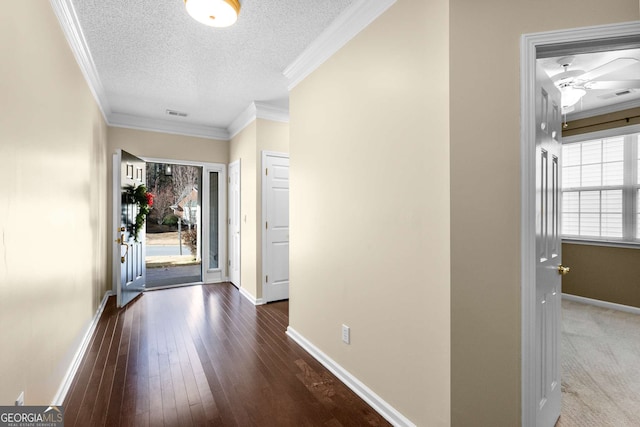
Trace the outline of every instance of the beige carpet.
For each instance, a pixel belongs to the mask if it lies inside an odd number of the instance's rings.
[[[628,313],[563,300],[562,367],[562,412],[557,427],[602,427],[606,426],[625,427],[640,427],[640,316]]]

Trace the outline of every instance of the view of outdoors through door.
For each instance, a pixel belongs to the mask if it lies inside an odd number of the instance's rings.
[[[154,196],[154,203],[146,222],[146,288],[183,284],[202,281],[201,255],[201,208],[202,168],[194,166],[147,162],[147,187]]]

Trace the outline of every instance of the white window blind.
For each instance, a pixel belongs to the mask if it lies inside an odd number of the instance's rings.
[[[640,240],[640,174],[640,155],[638,134],[572,143],[563,145],[562,158],[562,182],[563,186],[562,209],[562,237],[590,240],[607,240],[636,242]]]

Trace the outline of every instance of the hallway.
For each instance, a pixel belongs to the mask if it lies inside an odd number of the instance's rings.
[[[114,296],[109,300],[90,346],[64,403],[66,426],[102,426],[189,426],[208,425],[231,426],[328,426],[389,425],[385,420],[285,335],[288,319],[288,301],[254,307],[229,283],[214,285],[195,286],[147,292],[123,310],[116,310]]]

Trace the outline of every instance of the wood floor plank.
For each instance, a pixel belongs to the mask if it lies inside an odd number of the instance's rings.
[[[123,309],[117,309],[111,298],[96,328],[94,335],[65,401],[65,423],[70,426],[104,425],[111,426],[276,426],[280,427],[321,426],[389,426],[385,420],[286,335],[288,323],[288,301],[256,307],[244,298],[230,283],[147,292]]]

